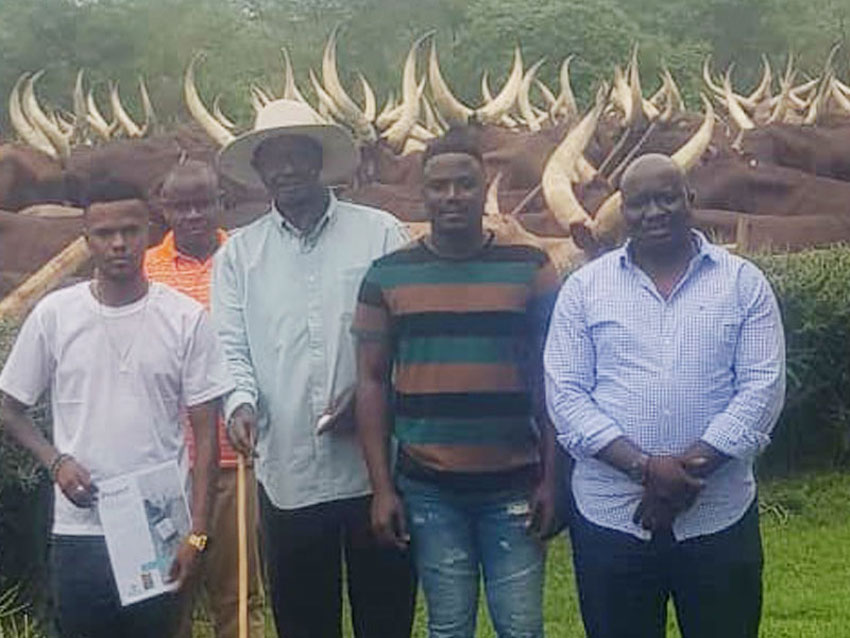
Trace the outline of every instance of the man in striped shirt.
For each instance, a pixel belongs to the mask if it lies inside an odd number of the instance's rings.
[[[477,612],[479,580],[482,572],[491,616],[500,638],[543,636],[542,601],[544,574],[544,538],[552,526],[555,484],[554,432],[542,405],[542,340],[559,280],[545,254],[531,246],[509,245],[482,229],[485,172],[473,131],[456,128],[430,146],[424,156],[424,200],[431,219],[432,235],[375,261],[361,286],[353,330],[358,337],[357,421],[373,488],[372,523],[380,537],[403,548],[408,542],[408,531],[427,603],[431,636],[473,637]],[[400,443],[395,486],[390,469],[390,433]],[[391,378],[395,397],[388,401]]]
[[[217,175],[210,165],[190,160],[176,166],[165,179],[160,191],[162,212],[171,229],[160,244],[148,250],[145,255],[144,266],[147,279],[166,284],[196,300],[209,310],[213,255],[227,238],[226,232],[218,227],[220,208],[220,195]],[[216,488],[214,492],[209,544],[193,589],[203,587],[206,591],[217,638],[236,638],[238,632],[237,525],[236,512],[237,490],[236,471],[237,457],[226,436],[223,419],[219,418],[219,471]],[[256,492],[252,468],[246,468],[248,525],[249,621],[251,638],[260,638],[264,635],[263,592],[256,541]],[[192,612],[194,592],[190,590],[184,598],[177,634],[178,638],[190,638],[192,631]],[[191,431],[186,429],[186,438],[190,461],[194,463],[194,442]]]
[[[563,286],[553,314],[545,352],[547,402],[561,442],[577,460],[571,486],[578,511],[571,524],[573,555],[583,617],[588,638],[661,638],[665,635],[668,598],[672,597],[684,638],[756,638],[760,621],[762,557],[753,462],[766,445],[783,403],[785,377],[783,329],[777,303],[765,276],[751,263],[709,243],[703,235],[691,229],[690,196],[682,171],[666,156],[648,155],[635,160],[622,177],[623,213],[631,237],[626,245],[579,269]]]

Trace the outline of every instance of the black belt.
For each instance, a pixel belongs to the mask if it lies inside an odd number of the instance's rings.
[[[426,466],[412,457],[400,445],[395,470],[406,478],[460,491],[500,491],[510,489],[529,488],[535,485],[539,481],[540,473],[539,463],[533,463],[502,471],[468,472],[443,471]]]

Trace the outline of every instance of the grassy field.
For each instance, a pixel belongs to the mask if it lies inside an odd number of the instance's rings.
[[[850,635],[850,474],[828,474],[767,482],[761,488],[762,527],[766,562],[764,581],[765,599],[761,635],[765,638],[834,638]],[[545,603],[546,633],[549,638],[581,638],[584,634],[579,616],[568,543],[563,537],[551,543],[547,577],[547,591]],[[421,601],[414,632],[415,638],[426,638],[425,615]],[[482,607],[477,637],[495,637]],[[204,622],[196,624],[195,638],[210,638],[212,634]],[[680,637],[671,609],[668,638]],[[269,621],[267,635],[274,636],[273,624]],[[346,618],[346,636],[351,636]]]

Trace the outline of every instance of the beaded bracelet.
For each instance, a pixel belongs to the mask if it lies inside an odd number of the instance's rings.
[[[55,482],[58,471],[63,463],[73,457],[69,454],[65,453],[59,453],[54,459],[51,463],[49,467],[49,472],[51,479]]]

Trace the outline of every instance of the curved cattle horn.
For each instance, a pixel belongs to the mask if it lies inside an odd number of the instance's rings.
[[[214,117],[209,112],[201,100],[196,87],[194,73],[195,64],[204,54],[198,53],[191,59],[184,76],[184,97],[188,110],[192,116],[212,139],[221,146],[227,145],[234,139],[234,135]]]
[[[534,82],[535,86],[537,86],[541,93],[547,105],[550,114],[554,114],[553,111],[557,103],[557,98],[548,86],[541,80],[538,77]]]
[[[813,78],[799,85],[792,88],[791,91],[792,95],[797,97],[801,97],[810,93],[817,88],[819,82],[819,78]]]
[[[704,94],[702,98],[705,110],[704,118],[702,123],[693,136],[671,155],[671,160],[685,173],[694,167],[711,142],[715,119],[714,110],[709,99]],[[595,216],[588,226],[596,240],[606,240],[618,234],[624,223],[621,215],[622,199],[622,192],[618,190],[608,197],[598,209]]]
[[[434,110],[427,96],[423,96],[421,102],[421,108],[424,115],[425,124],[425,128],[436,135],[442,135],[444,131],[444,128],[438,120]]]
[[[93,89],[90,88],[86,97],[86,121],[91,127],[105,142],[111,138],[114,127],[109,124],[105,119],[99,109],[94,98]]]
[[[403,147],[401,151],[401,155],[406,156],[415,153],[422,152],[427,148],[425,143],[412,137],[408,137],[405,141]]]
[[[466,124],[473,111],[454,96],[444,79],[440,70],[436,47],[436,38],[432,39],[429,60],[428,77],[432,95],[436,109],[449,124]]]
[[[295,81],[295,76],[289,53],[287,47],[281,47],[281,52],[284,62],[284,83],[283,98],[289,100],[294,100],[305,104],[309,104],[298,88]]]
[[[633,124],[639,118],[645,117],[650,120],[654,120],[658,117],[659,113],[657,109],[643,97],[642,89],[640,79],[638,52],[638,44],[634,45],[628,71],[631,100],[633,107]]]
[[[663,72],[663,80],[665,88],[666,103],[664,112],[660,115],[660,119],[665,122],[669,122],[675,115],[684,111],[684,103],[678,87],[669,69],[665,68]]]
[[[621,110],[623,117],[623,125],[627,125],[634,120],[634,107],[631,90],[621,67],[615,65],[611,100],[612,104]]]
[[[725,97],[723,87],[712,80],[711,67],[711,55],[708,55],[703,64],[702,73],[703,81],[713,94],[722,100]]]
[[[373,122],[375,120],[377,109],[375,94],[371,86],[365,76],[361,72],[357,72],[364,98],[364,105],[363,112],[364,116],[369,122]]]
[[[345,117],[339,107],[330,95],[325,90],[319,81],[313,69],[309,69],[308,73],[309,79],[319,102],[319,112],[323,120],[328,119],[327,115],[340,122],[350,123]]]
[[[374,141],[376,137],[374,129],[369,121],[354,100],[346,93],[338,76],[336,53],[336,43],[340,27],[338,24],[332,31],[325,47],[322,64],[322,75],[323,83],[327,93],[336,104],[340,113],[344,116],[342,121],[347,122],[358,137],[367,141]]]
[[[143,77],[139,76],[139,87],[145,122],[142,128],[142,136],[152,131],[157,122],[156,115]]]
[[[494,100],[489,85],[489,72],[485,70],[482,75],[481,82],[481,92],[485,105],[489,104]],[[499,119],[499,124],[507,127],[513,129],[517,127],[517,123],[513,118],[506,114],[505,114]]]
[[[713,107],[709,99],[705,95],[701,95],[705,111],[703,122],[691,138],[670,157],[683,172],[687,172],[693,168],[707,149],[711,141],[713,133],[715,121],[715,115]]]
[[[667,93],[667,82],[663,70],[659,75],[661,82],[660,86],[647,100],[659,109],[666,103]]]
[[[400,106],[400,116],[382,135],[387,141],[390,146],[396,151],[403,150],[405,140],[409,137],[411,132],[414,127],[419,116],[420,106],[420,102],[424,89],[425,82],[423,77],[422,82],[416,87],[415,92],[412,96],[406,95]]]
[[[546,60],[542,58],[529,68],[522,80],[518,94],[517,101],[520,113],[525,120],[529,129],[534,132],[539,131],[541,127],[536,115],[533,111],[530,100],[530,92],[531,84],[538,70]]]
[[[28,77],[29,73],[23,73],[13,86],[9,99],[9,113],[11,124],[17,133],[25,143],[55,159],[59,158],[58,153],[44,133],[34,126],[30,122],[22,110],[20,92],[20,87]]]
[[[251,84],[249,88],[252,106],[256,112],[259,112],[274,99],[269,94],[256,84]]]
[[[731,81],[731,65],[724,78],[723,84],[724,94],[724,101],[730,116],[740,130],[751,130],[756,127],[753,122],[745,112],[732,90]]]
[[[493,99],[492,93],[489,86],[489,71],[485,70],[482,75],[481,82],[481,89],[482,97],[485,103],[489,104]]]
[[[408,137],[424,142],[434,139],[437,135],[420,124],[416,123],[411,128],[411,129]]]
[[[557,115],[561,115],[566,120],[571,120],[578,116],[578,109],[576,100],[571,86],[570,71],[570,66],[574,56],[570,55],[563,62],[561,66],[559,75],[560,85],[560,93],[557,99],[556,105],[553,110]]]
[[[375,119],[375,123],[379,130],[383,130],[387,128],[398,119],[400,113],[399,106],[396,104],[395,95],[391,90],[388,94],[385,104],[381,111]]]
[[[573,183],[578,181],[576,165],[595,131],[605,104],[607,89],[603,85],[597,93],[595,105],[575,127],[569,132],[547,160],[541,180],[543,195],[548,207],[564,230],[569,232],[571,223],[587,222],[591,217],[581,204],[573,191]]]
[[[143,136],[143,131],[132,119],[126,111],[120,99],[117,83],[111,85],[110,90],[110,101],[114,116],[126,134],[131,138],[139,138]]]
[[[784,122],[790,106],[790,93],[793,82],[793,71],[790,76],[786,71],[785,77],[780,78],[780,92],[776,99],[773,109],[767,121],[768,124],[779,123]]]
[[[523,77],[522,58],[519,46],[516,46],[514,54],[514,60],[512,69],[506,82],[501,91],[489,102],[475,111],[476,116],[482,123],[497,123],[513,106],[516,101],[517,97]]]
[[[73,95],[73,107],[75,122],[73,134],[77,141],[84,141],[88,136],[88,129],[86,102],[83,86],[84,74],[84,70],[80,68],[76,77]]]
[[[212,107],[213,109],[213,117],[226,129],[230,131],[236,128],[236,124],[222,112],[220,105],[222,95],[219,94],[214,98]]]
[[[418,49],[422,42],[433,35],[429,32],[414,41],[407,55],[404,66],[402,84],[402,109],[399,119],[382,134],[391,147],[397,151],[402,151],[406,139],[419,117],[421,96],[424,90],[425,80],[417,85],[416,74],[416,61]]]
[[[767,56],[763,54],[762,56],[763,70],[762,78],[759,84],[749,96],[748,99],[754,103],[758,103],[766,98],[770,98],[770,94],[772,81],[772,72],[769,60]]]
[[[75,126],[75,117],[70,113],[57,109],[49,115],[51,121],[65,137],[70,138],[73,134]]]
[[[489,184],[486,192],[484,208],[484,216],[499,217],[501,214],[499,206],[498,193],[500,182],[503,175],[501,171],[496,174]]]
[[[70,137],[62,133],[56,125],[44,112],[38,102],[34,90],[35,83],[45,72],[41,70],[29,77],[25,82],[21,104],[24,113],[32,125],[40,130],[47,138],[61,158],[67,158],[70,154]]]
[[[832,98],[841,110],[845,116],[850,115],[850,98],[838,87],[836,78],[832,78],[830,85],[830,90]]]

